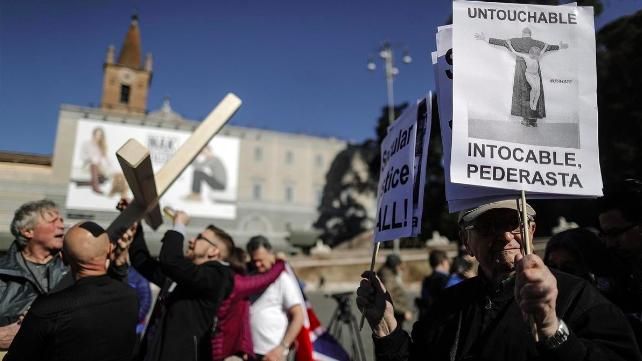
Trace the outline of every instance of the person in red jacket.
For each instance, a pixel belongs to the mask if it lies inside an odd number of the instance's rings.
[[[285,263],[279,260],[268,272],[252,275],[246,275],[246,253],[239,247],[233,249],[227,260],[234,273],[234,286],[231,293],[220,306],[217,313],[217,327],[211,341],[212,349],[212,360],[216,361],[223,360],[230,356],[237,356],[245,360],[254,359],[252,339],[249,318],[249,297],[263,292],[268,286],[274,282],[285,269]]]

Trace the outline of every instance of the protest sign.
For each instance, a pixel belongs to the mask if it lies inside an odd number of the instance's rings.
[[[401,237],[412,236],[413,226],[412,218],[413,206],[414,171],[416,134],[417,128],[416,124],[418,105],[414,104],[401,114],[397,120],[388,128],[388,133],[381,145],[381,167],[377,195],[377,214],[374,238],[375,242],[391,240]]]
[[[451,176],[453,182],[490,187],[565,195],[600,196],[602,187],[598,157],[595,56],[595,48],[592,7],[561,7],[471,2],[454,2],[453,7],[454,18],[453,41],[458,60],[454,63],[453,96],[454,101]],[[444,90],[440,82],[440,96]],[[493,85],[492,91],[488,91],[489,84]]]
[[[446,199],[467,199],[485,194],[493,195],[502,194],[506,194],[507,191],[493,188],[462,185],[450,182],[450,170],[452,130],[453,76],[452,25],[447,25],[438,27],[436,38],[437,51],[432,53],[435,76],[435,80],[438,96],[438,106],[440,121],[440,126],[444,156],[444,170],[446,177]],[[563,6],[576,6],[576,2],[562,5]]]
[[[413,207],[412,226],[413,228],[411,236],[417,236],[421,231],[421,221],[423,213],[423,204],[426,175],[426,170],[428,147],[430,137],[432,106],[432,93],[429,93],[427,97],[419,100],[417,105],[416,124],[417,131],[416,132],[414,171]]]
[[[451,144],[452,132],[452,82],[453,74],[452,67],[453,63],[452,42],[452,25],[439,27],[436,36],[437,51],[432,53],[433,67],[435,75],[442,142],[443,148],[443,165],[444,169],[446,198],[450,213],[473,207],[500,199],[504,199],[508,196],[518,197],[519,192],[512,190],[468,185],[452,183],[450,177]],[[560,194],[531,192],[528,197],[537,199],[546,198],[582,198],[587,196],[577,196]],[[561,6],[576,6],[575,2]]]
[[[448,206],[450,213],[464,209],[458,205],[468,205],[475,202],[467,201],[464,203],[453,203],[452,200],[461,199],[469,200],[477,197],[481,203],[484,197],[500,195],[513,195],[517,196],[517,192],[500,189],[486,187],[474,186],[452,183],[450,176],[451,150],[452,134],[452,91],[453,69],[452,34],[452,26],[444,26],[439,28],[436,38],[437,49],[436,53],[435,74],[435,79],[438,91],[438,107],[443,154],[444,178],[446,198],[448,202]]]

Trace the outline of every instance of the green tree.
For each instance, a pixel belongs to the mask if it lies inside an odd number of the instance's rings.
[[[608,184],[627,177],[642,178],[640,139],[642,132],[642,91],[642,11],[630,16],[621,18],[602,28],[597,35],[597,60],[600,158],[604,183]],[[375,129],[376,139],[349,146],[336,157],[326,177],[327,181],[319,210],[320,216],[314,226],[324,231],[322,237],[327,244],[335,245],[353,237],[371,228],[374,217],[364,199],[374,199],[379,175],[380,161],[379,147],[389,125],[387,113],[387,107],[383,107]],[[443,154],[436,103],[433,101],[433,116],[428,157],[425,166],[427,173],[422,224],[422,233],[418,239],[407,239],[402,242],[402,246],[420,245],[435,230],[452,239],[458,238],[457,231],[456,214],[448,214],[444,191]],[[596,211],[594,201],[586,200],[533,200],[538,212],[538,234],[546,234],[556,224],[560,215],[586,226],[596,224]],[[577,3],[582,6],[594,6],[596,16],[602,12],[603,6],[601,0],[584,0]],[[511,1],[532,4],[559,5],[559,0],[527,1]],[[353,169],[360,162],[368,163],[367,178],[362,169]],[[405,109],[407,103],[395,107],[395,118]]]
[[[380,165],[380,144],[386,134],[386,130],[389,125],[388,116],[388,107],[383,107],[375,129],[376,139],[369,139],[359,144],[350,144],[335,157],[326,176],[326,180],[320,205],[318,206],[319,217],[313,226],[321,231],[321,239],[328,245],[335,246],[364,232],[372,229],[376,212],[376,194],[378,182]],[[406,108],[408,104],[402,104],[394,108],[395,118]]]
[[[605,187],[627,178],[642,179],[642,155],[640,149],[640,144],[642,133],[642,91],[642,71],[642,10],[637,13],[617,19],[600,29],[596,35],[597,51],[597,71],[598,89],[597,94],[599,122],[599,145],[601,172]],[[557,217],[562,216],[584,226],[597,226],[597,210],[594,200],[545,200],[533,202],[543,217],[538,216],[538,227],[546,232],[557,223]]]
[[[642,156],[640,150],[640,142],[642,138],[642,62],[642,10],[630,16],[623,17],[603,27],[597,34],[598,101],[600,158],[604,182],[608,184],[626,178],[642,178]]]

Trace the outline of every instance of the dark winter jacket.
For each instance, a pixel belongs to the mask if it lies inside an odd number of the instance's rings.
[[[115,280],[107,275],[81,278],[73,285],[61,291],[37,297],[23,322],[4,361],[79,361],[83,360],[102,361],[129,361],[132,357],[136,340],[135,327],[137,319],[137,309],[138,303],[135,291],[122,282]]]
[[[4,326],[16,322],[19,316],[26,311],[38,295],[46,294],[48,290],[43,290],[39,284],[30,273],[21,266],[18,259],[21,255],[16,241],[14,241],[5,255],[0,257],[0,326]],[[63,263],[61,257],[55,255],[48,265],[48,281],[50,290],[55,290],[70,286],[74,281],[69,277],[69,282],[65,285],[60,284],[64,276],[68,273],[69,269]]]
[[[493,288],[480,276],[469,279],[445,290],[426,319],[413,325],[412,340],[405,331],[396,328],[391,335],[380,338],[373,336],[377,360],[491,360],[495,361],[560,360],[583,360],[638,361],[642,360],[631,330],[622,313],[619,309],[599,294],[595,288],[582,279],[564,273],[553,271],[557,279],[558,291],[556,310],[557,316],[565,322],[570,330],[570,335],[566,342],[553,351],[546,350],[534,341],[527,323],[523,321],[520,309],[514,300],[514,277]]]
[[[212,334],[213,321],[220,303],[230,294],[233,286],[233,274],[229,267],[219,262],[212,261],[196,265],[183,256],[183,235],[175,231],[167,231],[162,241],[162,246],[158,260],[151,257],[144,241],[142,229],[140,226],[129,251],[132,265],[145,278],[159,286],[161,290],[145,333],[137,360],[156,361],[182,361],[211,360],[210,341]]]

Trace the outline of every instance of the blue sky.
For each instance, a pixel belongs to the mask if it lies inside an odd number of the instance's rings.
[[[434,32],[450,15],[451,1],[399,0],[250,1],[246,0],[184,1],[63,0],[57,1],[7,0],[0,3],[0,151],[51,154],[53,147],[60,104],[97,105],[100,101],[102,82],[102,66],[108,45],[113,44],[119,50],[134,10],[139,13],[143,52],[152,52],[154,59],[154,75],[148,102],[150,111],[159,108],[164,96],[170,96],[173,109],[190,119],[202,119],[227,92],[235,92],[244,102],[231,124],[336,137],[359,142],[374,135],[375,121],[387,99],[382,62],[376,57],[378,69],[371,73],[366,68],[367,60],[384,40],[398,44],[395,54],[400,72],[394,83],[396,102],[412,101],[434,88],[429,52],[434,49]],[[595,20],[598,28],[609,21],[642,8],[642,0],[604,0],[605,12]],[[413,57],[413,63],[406,65],[400,61],[404,46]]]

